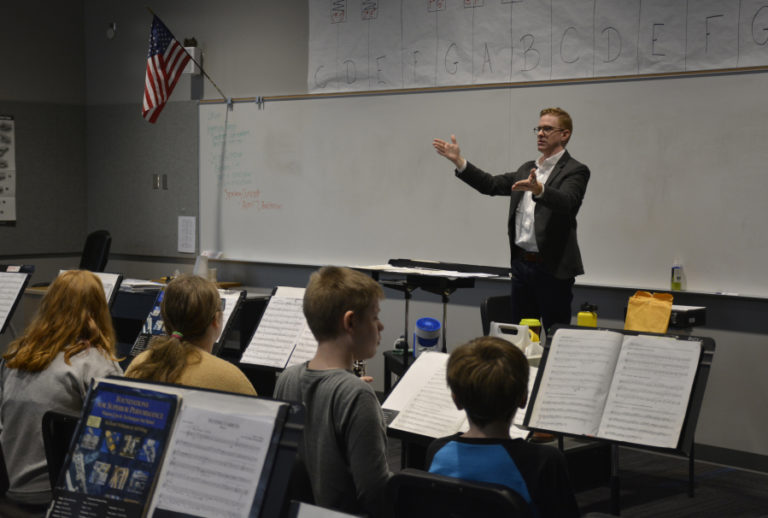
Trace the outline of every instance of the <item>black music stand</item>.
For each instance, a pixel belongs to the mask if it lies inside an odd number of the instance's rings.
[[[656,447],[637,443],[629,443],[596,437],[589,437],[595,441],[608,443],[611,447],[611,473],[610,478],[611,500],[611,512],[616,515],[620,515],[620,484],[618,446],[625,445],[635,448],[687,457],[689,466],[688,473],[688,497],[694,497],[694,436],[715,349],[715,342],[712,338],[706,337],[683,335],[671,333],[662,334],[603,328],[587,328],[617,332],[626,335],[641,335],[664,336],[676,338],[680,340],[692,340],[701,341],[701,352],[677,446],[673,448]],[[525,426],[529,423],[538,391],[545,369],[552,341],[548,339],[547,344],[543,345],[543,352],[535,384],[530,396],[530,401],[525,421]],[[553,328],[553,339],[558,329],[586,329],[582,327],[556,324]],[[558,431],[558,434],[576,437],[580,436]]]
[[[5,315],[0,315],[0,317],[6,317],[0,319],[0,334],[4,333],[6,328],[10,328],[14,339],[17,333],[11,324],[11,319],[15,311],[20,304],[21,296],[27,288],[30,279],[35,270],[34,265],[3,265],[0,265],[0,272],[11,274],[14,279],[18,277],[21,282],[15,295],[13,301],[10,305],[10,308]]]
[[[409,304],[412,297],[412,293],[418,286],[408,283],[407,279],[405,280],[389,280],[379,281],[382,286],[402,292],[404,296],[404,332],[402,338],[397,341],[395,347],[402,350],[403,360],[403,365],[407,370],[408,362],[408,354],[409,344],[408,340],[409,324]]]

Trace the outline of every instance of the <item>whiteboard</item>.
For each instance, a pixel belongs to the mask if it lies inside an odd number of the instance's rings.
[[[574,118],[574,133],[568,148],[572,155],[589,166],[592,174],[578,219],[578,233],[586,274],[576,280],[582,284],[669,289],[670,266],[677,260],[683,263],[689,290],[768,296],[768,282],[761,282],[764,263],[768,260],[768,169],[768,72],[754,73],[417,93],[269,101],[261,108],[254,103],[200,105],[200,249],[222,251],[228,259],[295,264],[380,264],[393,257],[508,267],[507,198],[482,196],[454,177],[452,165],[432,150],[431,139],[456,134],[464,156],[489,172],[505,172],[536,156],[534,128],[541,106],[563,106]]]

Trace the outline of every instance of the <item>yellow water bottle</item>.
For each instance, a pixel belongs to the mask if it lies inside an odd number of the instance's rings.
[[[597,327],[597,315],[596,311],[598,309],[596,305],[592,305],[587,302],[581,305],[581,309],[577,315],[577,325],[583,327]]]

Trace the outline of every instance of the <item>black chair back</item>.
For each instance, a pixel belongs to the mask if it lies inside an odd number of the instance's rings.
[[[477,517],[490,518],[505,518],[532,517],[531,508],[520,495],[506,486],[468,481],[430,473],[410,468],[406,468],[392,477],[387,483],[387,512],[385,516],[389,518],[473,518]]]
[[[51,487],[55,487],[59,475],[64,465],[65,459],[70,446],[71,441],[76,429],[79,419],[78,417],[50,410],[43,415],[42,424],[42,434]]]
[[[6,464],[5,463],[3,453],[1,448],[0,450],[0,497],[4,495],[7,491],[9,487],[9,481]]]
[[[480,308],[483,333],[486,337],[490,332],[490,322],[499,322],[516,324],[519,322],[512,322],[511,319],[512,312],[511,307],[511,296],[507,295],[501,296],[494,296],[486,298],[481,304]]]
[[[84,247],[80,262],[79,269],[95,272],[103,272],[108,260],[111,243],[111,236],[109,232],[105,230],[98,230],[88,234]]]

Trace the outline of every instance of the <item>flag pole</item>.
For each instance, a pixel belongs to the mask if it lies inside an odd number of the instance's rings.
[[[225,101],[229,101],[229,99],[222,91],[219,87],[208,74],[201,65],[186,49],[174,36],[175,41],[179,44],[185,53],[196,66],[200,69],[202,74],[207,78],[216,89]],[[151,8],[147,6],[148,11],[155,17],[157,17],[159,21],[160,19],[154,12]]]

